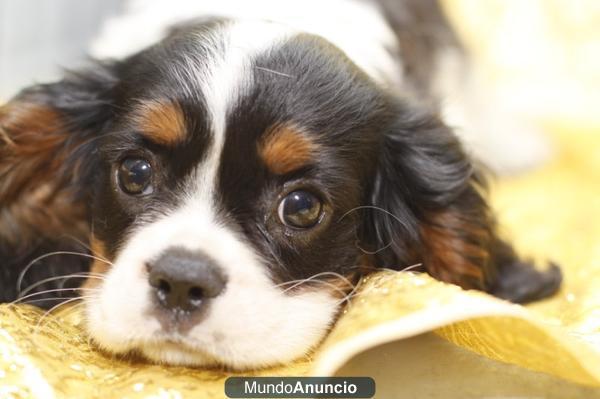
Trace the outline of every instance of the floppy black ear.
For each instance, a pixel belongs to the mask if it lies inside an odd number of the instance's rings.
[[[84,72],[71,73],[60,82],[34,86],[23,91],[7,104],[0,107],[0,302],[14,299],[16,294],[16,282],[24,266],[37,257],[51,252],[69,250],[86,251],[76,240],[82,241],[85,245],[89,239],[89,227],[87,203],[88,188],[93,178],[95,138],[99,136],[110,117],[110,93],[115,81],[111,68],[103,64]],[[27,273],[21,285],[26,286],[45,277],[76,272],[85,268],[87,264],[82,258],[70,256],[51,256],[33,265]]]
[[[452,131],[437,117],[429,113],[411,110],[406,104],[399,104],[393,120],[382,138],[378,168],[370,194],[365,220],[363,239],[374,253],[376,265],[397,269],[421,263],[427,272],[438,279],[465,287],[489,291],[500,297],[519,302],[529,301],[551,294],[558,288],[561,279],[559,269],[554,266],[546,272],[536,271],[531,264],[519,260],[512,248],[498,237],[494,218],[487,205],[485,179],[476,169]]]

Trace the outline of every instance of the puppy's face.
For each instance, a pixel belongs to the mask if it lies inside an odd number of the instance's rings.
[[[112,261],[112,265],[97,260],[92,270],[104,274],[105,281],[90,280],[86,288],[97,289],[86,297],[88,328],[96,342],[113,353],[135,351],[150,359],[161,362],[202,365],[218,363],[238,367],[258,366],[293,359],[318,342],[330,325],[340,303],[360,265],[357,244],[359,223],[354,209],[363,203],[367,176],[373,173],[382,119],[382,97],[373,83],[336,49],[317,37],[288,34],[276,25],[243,25],[224,22],[181,30],[162,43],[120,64],[119,81],[113,90],[115,113],[97,147],[101,162],[97,165],[92,208],[93,245],[97,255]]]
[[[97,344],[114,354],[135,352],[157,362],[197,365],[221,364],[236,368],[261,367],[301,356],[323,338],[359,271],[374,265],[400,269],[420,262],[435,277],[471,288],[487,288],[494,277],[495,258],[512,263],[510,248],[496,239],[478,179],[454,135],[435,117],[389,95],[337,49],[321,38],[298,33],[270,23],[242,23],[221,20],[181,27],[159,44],[129,58],[70,76],[58,83],[28,88],[0,112],[0,227],[0,252],[8,247],[25,259],[37,257],[34,242],[44,241],[44,248],[65,251],[64,243],[57,238],[66,233],[89,241],[95,258],[91,276],[83,291],[88,331]],[[62,257],[59,264],[66,265],[79,266]]]

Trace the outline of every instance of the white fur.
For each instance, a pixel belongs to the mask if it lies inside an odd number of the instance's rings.
[[[249,60],[279,41],[285,40],[288,30],[270,23],[230,23],[214,36],[212,57],[200,60],[190,59],[187,79],[193,76],[200,81],[213,125],[214,140],[207,157],[197,168],[194,179],[190,182],[184,204],[180,208],[132,233],[94,298],[87,300],[88,330],[96,342],[109,351],[118,353],[134,350],[157,362],[200,365],[223,364],[238,368],[257,367],[290,360],[301,355],[323,337],[336,312],[338,299],[327,292],[308,291],[287,295],[270,280],[265,263],[240,234],[219,223],[214,198],[217,169],[224,142],[227,112],[240,96],[252,85]],[[146,264],[171,246],[204,251],[222,267],[227,277],[226,290],[211,302],[209,315],[187,333],[166,332],[152,314],[151,291],[145,269]]]
[[[220,31],[215,33],[215,40],[220,40],[227,50],[225,54],[221,54],[217,51],[207,60],[197,60],[210,65],[202,65],[202,69],[198,71],[204,96],[212,122],[215,141],[213,150],[207,164],[211,168],[203,167],[203,173],[207,173],[208,168],[213,175],[206,180],[214,182],[215,166],[221,153],[225,138],[226,118],[229,110],[251,87],[253,74],[250,61],[255,57],[278,43],[282,42],[293,33],[290,29],[273,23],[257,21],[230,22]],[[203,181],[198,185],[197,190],[204,190],[208,185]]]
[[[398,48],[396,38],[383,17],[374,5],[356,0],[306,0],[293,2],[284,0],[196,0],[134,0],[129,2],[127,12],[122,16],[110,20],[105,26],[100,36],[92,45],[92,55],[102,58],[120,58],[138,51],[162,38],[172,24],[195,18],[209,16],[225,17],[240,20],[253,20],[272,21],[298,31],[310,33],[323,37],[345,52],[356,64],[382,85],[399,87],[403,73],[401,67],[388,50]]]
[[[306,292],[292,295],[284,294],[280,288],[276,288],[266,272],[266,267],[256,253],[232,231],[218,224],[206,205],[191,201],[185,207],[134,234],[108,274],[96,298],[87,301],[88,330],[99,345],[114,353],[137,350],[150,359],[159,362],[200,365],[224,364],[236,368],[258,367],[286,361],[302,355],[309,348],[318,343],[327,330],[335,314],[338,300],[325,291]],[[193,250],[204,250],[222,266],[228,278],[225,291],[212,301],[207,317],[185,334],[163,331],[160,324],[151,314],[151,291],[145,271],[145,263],[171,246],[178,246]]]

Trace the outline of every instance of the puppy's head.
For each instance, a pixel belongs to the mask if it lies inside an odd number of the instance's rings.
[[[359,271],[373,265],[400,268],[424,261],[433,275],[471,287],[483,287],[488,278],[482,246],[488,238],[486,211],[469,163],[453,135],[439,121],[390,96],[334,47],[318,37],[294,33],[275,25],[216,21],[180,29],[157,45],[127,59],[71,76],[61,82],[26,90],[2,111],[0,118],[2,222],[10,220],[13,232],[0,231],[5,248],[12,241],[32,242],[41,237],[49,240],[66,231],[88,241],[97,259],[92,264],[93,275],[83,288],[88,332],[100,346],[114,353],[135,352],[157,362],[200,365],[223,364],[238,368],[263,366],[296,358],[318,343],[333,321],[344,296]],[[43,221],[51,213],[52,225]]]

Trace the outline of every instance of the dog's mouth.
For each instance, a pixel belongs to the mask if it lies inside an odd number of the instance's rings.
[[[153,340],[139,344],[133,351],[131,351],[152,362],[162,364],[168,364],[178,366],[193,366],[198,367],[219,364],[223,363],[219,359],[205,350],[198,344],[176,334],[161,334]]]
[[[159,323],[163,332],[168,336],[176,336],[174,337],[186,336],[193,328],[199,324],[208,316],[209,312],[208,306],[206,306],[199,312],[189,312],[181,309],[169,310],[158,307],[154,307],[147,312],[148,316],[156,319]],[[167,341],[181,342],[180,338],[175,339],[167,338]]]

